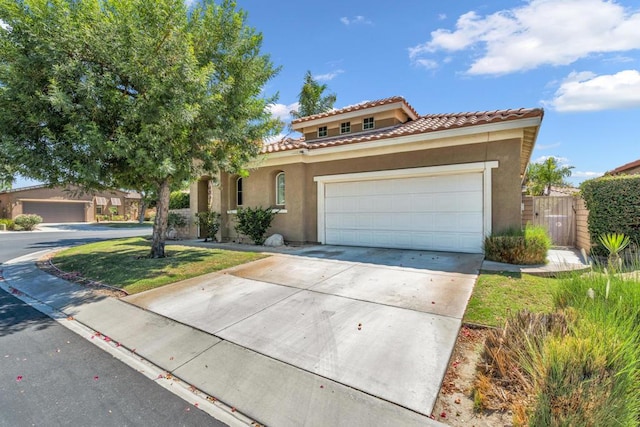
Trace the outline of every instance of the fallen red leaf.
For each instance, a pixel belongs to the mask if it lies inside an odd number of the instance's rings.
[[[442,418],[446,418],[447,415],[446,412],[442,411],[444,412],[441,412],[440,417]]]
[[[16,381],[19,382],[23,380],[23,376],[21,375],[20,375],[16,377]]]
[[[99,376],[94,376],[93,380],[94,379],[96,382],[99,378]]]

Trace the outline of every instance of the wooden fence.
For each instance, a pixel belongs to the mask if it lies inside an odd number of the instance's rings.
[[[552,237],[554,245],[574,247],[590,251],[591,245],[588,229],[588,211],[585,206],[583,198],[571,196],[523,196],[522,205],[522,223],[523,227],[528,223],[545,226]]]

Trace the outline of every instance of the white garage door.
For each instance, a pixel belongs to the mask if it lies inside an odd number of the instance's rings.
[[[326,183],[324,209],[325,242],[329,244],[378,247],[481,253],[483,238],[483,174],[474,172],[459,174]]]

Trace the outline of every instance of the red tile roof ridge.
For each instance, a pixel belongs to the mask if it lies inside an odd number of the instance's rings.
[[[447,113],[426,114],[418,117],[423,118],[429,118],[452,117],[459,117],[496,116],[500,115],[504,116],[529,114],[538,115],[543,113],[543,108],[519,108],[517,109],[500,109],[484,111],[467,112]]]
[[[299,149],[314,149],[383,139],[396,137],[400,137],[479,125],[534,117],[543,117],[544,111],[540,108],[521,108],[500,110],[457,113],[432,114],[418,117],[418,119],[387,127],[359,133],[315,139],[305,142],[304,137],[294,140],[287,139],[275,144],[265,145],[262,152],[269,153]]]
[[[387,98],[370,101],[365,101],[356,104],[309,116],[299,118],[292,121],[291,123],[295,124],[336,115],[348,112],[361,110],[372,107],[400,102],[404,103],[411,112],[417,117],[419,117],[419,115],[415,109],[408,103],[404,97],[400,96],[393,96]]]
[[[635,168],[636,167],[640,166],[640,159],[627,163],[612,170],[607,172],[607,174],[615,174],[626,171],[626,170]]]

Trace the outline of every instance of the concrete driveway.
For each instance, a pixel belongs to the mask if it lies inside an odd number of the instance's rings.
[[[128,297],[126,301],[204,331],[218,338],[212,347],[173,372],[187,381],[198,379],[206,391],[256,419],[271,425],[316,425],[341,424],[341,413],[360,413],[381,421],[378,425],[424,424],[434,405],[463,316],[483,259],[482,255],[330,246],[318,246],[284,254],[279,254],[230,269]]]

